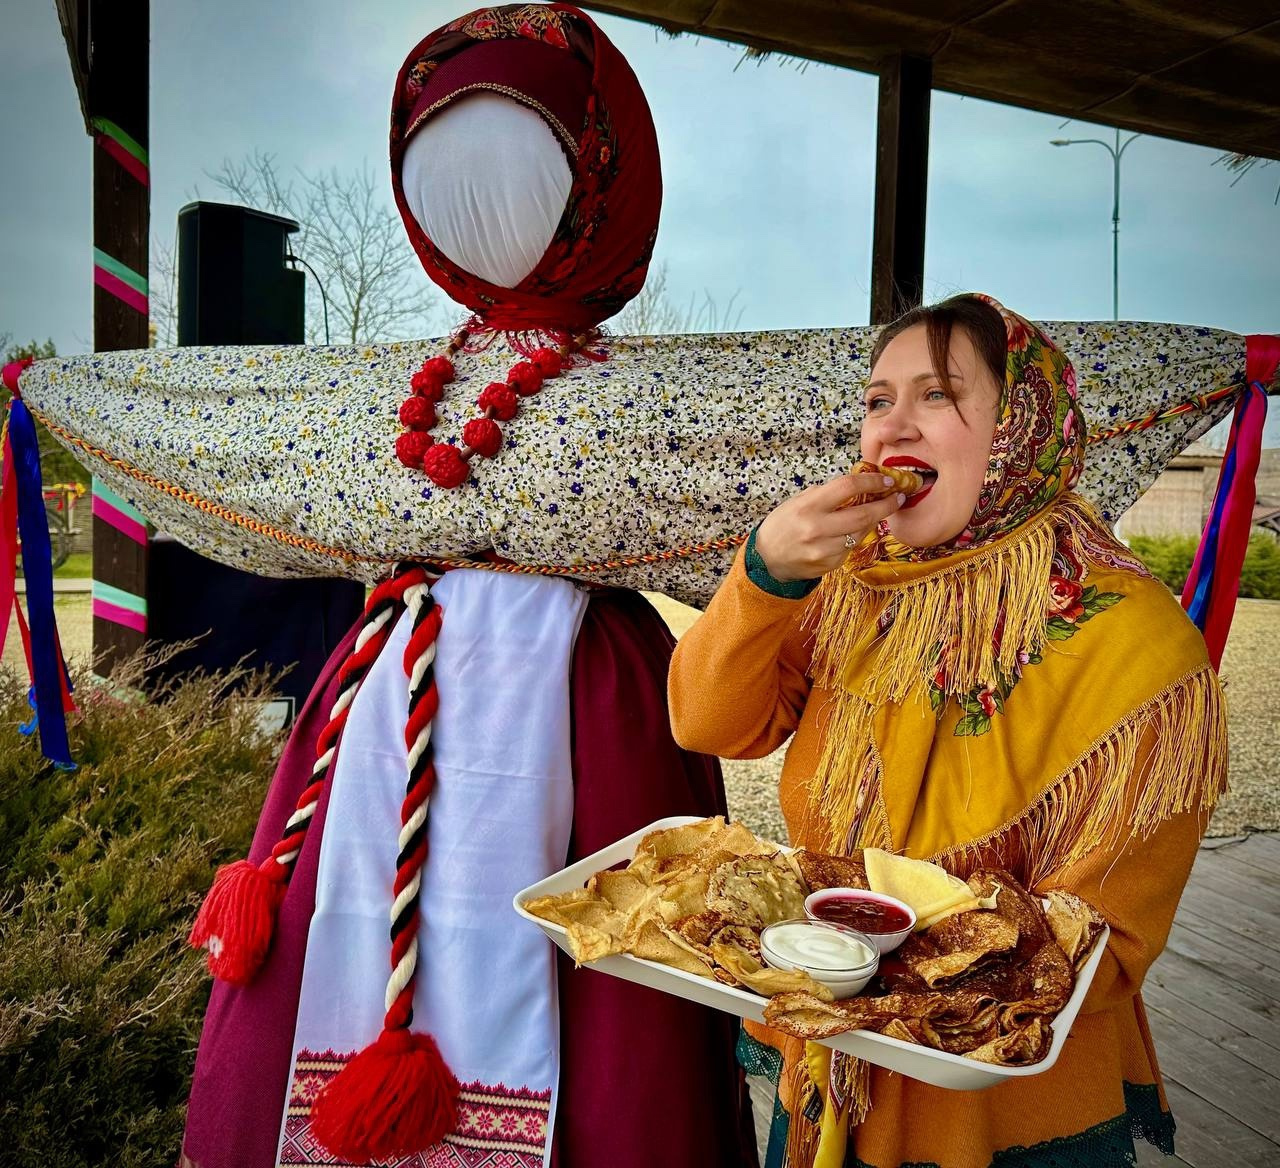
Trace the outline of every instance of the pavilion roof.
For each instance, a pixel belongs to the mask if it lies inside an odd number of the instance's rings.
[[[1280,10],[1273,0],[983,0],[607,0],[593,9],[651,22],[673,32],[693,32],[749,46],[873,72],[885,58],[898,52],[931,58],[933,88],[1250,155],[1280,158]]]

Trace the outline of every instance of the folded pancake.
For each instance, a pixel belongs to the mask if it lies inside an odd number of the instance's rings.
[[[717,966],[731,975],[733,983],[740,984],[764,996],[796,991],[803,992],[814,983],[807,973],[775,969],[764,964],[760,951],[758,931],[740,926],[730,926],[719,931],[711,942],[711,951]]]
[[[851,856],[845,857],[816,852],[801,848],[792,854],[803,879],[811,891],[837,887],[871,889],[862,850],[855,851]]]
[[[980,1061],[1005,1066],[1019,1066],[1032,1064],[1041,1060],[1046,1054],[1051,1043],[1051,1035],[1049,1023],[1041,1017],[1034,1017],[1025,1028],[1003,1034],[976,1048],[964,1052],[967,1057]]]
[[[850,473],[855,474],[875,474],[890,478],[892,483],[853,496],[845,506],[861,505],[900,492],[908,496],[916,493],[924,487],[925,477],[916,471],[903,467],[885,467],[863,460],[855,464]]]
[[[1104,922],[1100,914],[1075,894],[1060,890],[1053,890],[1047,893],[1049,904],[1045,913],[1048,924],[1058,944],[1078,971],[1088,956],[1098,935],[1104,926]]]
[[[976,910],[955,914],[923,933],[911,937],[900,949],[898,955],[903,964],[933,989],[947,985],[1016,948],[1020,934],[1015,922],[995,912]]]
[[[1075,969],[1039,901],[1004,870],[978,870],[966,884],[972,898],[994,907],[962,909],[907,939],[862,996],[838,1002],[817,1001],[803,993],[777,994],[765,1009],[765,1021],[783,1032],[810,1040],[829,1038],[852,1029],[869,1030],[981,1061],[1011,1066],[1028,1065],[1045,1057],[1052,1040],[1052,1020],[1069,999],[1075,985]],[[1088,937],[1088,924],[1071,931],[1069,918],[1094,915],[1087,905],[1065,894],[1057,904],[1062,930]]]

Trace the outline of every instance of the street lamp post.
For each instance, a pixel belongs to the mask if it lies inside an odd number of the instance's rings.
[[[1121,131],[1117,128],[1115,132],[1115,141],[1114,145],[1101,139],[1056,139],[1051,141],[1051,146],[1062,147],[1079,144],[1096,144],[1101,146],[1112,156],[1113,162],[1114,189],[1112,222],[1113,226],[1113,320],[1119,320],[1118,271],[1119,254],[1118,243],[1120,216],[1120,163],[1122,155],[1129,145],[1142,135],[1135,133],[1121,144]]]

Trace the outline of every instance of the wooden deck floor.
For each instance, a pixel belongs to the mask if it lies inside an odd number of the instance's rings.
[[[1257,834],[1238,841],[1208,840],[1200,851],[1166,949],[1149,974],[1143,991],[1177,1128],[1175,1158],[1165,1158],[1144,1144],[1138,1163],[1144,1168],[1185,1164],[1198,1168],[1247,1168],[1280,1165],[1280,834]]]

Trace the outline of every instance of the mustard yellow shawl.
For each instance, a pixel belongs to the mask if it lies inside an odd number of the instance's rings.
[[[827,851],[876,846],[964,869],[983,849],[1017,865],[1028,882],[1041,881],[1123,835],[1145,836],[1169,816],[1197,807],[1209,810],[1225,782],[1225,717],[1217,679],[1207,661],[1201,637],[1163,586],[1133,566],[1086,502],[1070,493],[1012,535],[984,547],[924,562],[882,560],[861,569],[852,563],[824,580],[814,659],[814,684],[833,693],[821,759],[811,782],[803,843]],[[1142,745],[1142,775],[1133,775]]]

